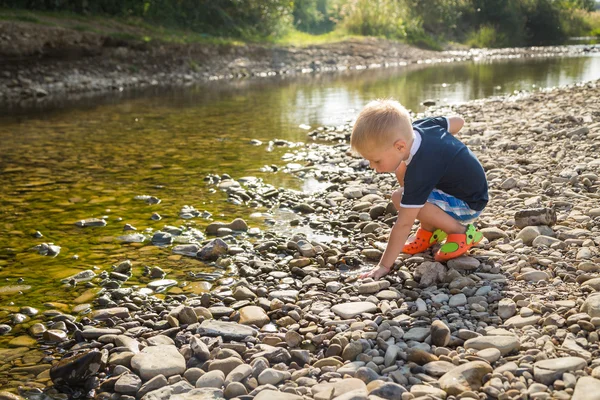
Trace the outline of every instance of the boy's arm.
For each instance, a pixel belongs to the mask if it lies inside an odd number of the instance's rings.
[[[464,126],[464,122],[465,122],[463,118],[456,116],[452,116],[454,117],[447,117],[448,125],[448,131],[453,135],[457,134],[462,128]]]
[[[396,259],[401,252],[408,237],[415,220],[421,208],[409,208],[401,207],[398,213],[398,217],[391,231],[387,246],[381,259],[379,265],[388,269],[392,267]]]

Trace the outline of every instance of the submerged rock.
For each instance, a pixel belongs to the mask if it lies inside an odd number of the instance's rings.
[[[108,352],[94,349],[89,351],[66,358],[62,359],[58,363],[54,364],[50,370],[50,377],[53,383],[58,386],[68,385],[73,387],[82,386],[86,384],[87,379],[96,375],[105,367],[108,357]]]

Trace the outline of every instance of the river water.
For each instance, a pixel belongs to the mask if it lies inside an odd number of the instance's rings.
[[[171,254],[170,249],[153,246],[150,242],[125,244],[118,239],[126,222],[148,236],[165,225],[194,227],[202,231],[210,221],[228,221],[241,216],[252,226],[267,229],[278,222],[269,218],[268,211],[226,202],[226,195],[204,181],[206,174],[229,174],[235,179],[252,175],[273,186],[309,190],[307,184],[282,171],[286,164],[282,157],[307,140],[309,129],[324,125],[334,126],[348,122],[366,102],[375,98],[394,97],[415,112],[424,112],[423,101],[430,98],[440,104],[450,104],[491,96],[600,79],[600,53],[577,57],[516,59],[429,65],[423,64],[391,69],[368,70],[310,76],[239,81],[147,93],[143,97],[91,99],[10,115],[0,116],[0,323],[5,323],[11,314],[26,305],[44,310],[55,308],[68,312],[78,305],[91,303],[96,288],[63,286],[59,280],[83,270],[108,267],[125,259],[133,260],[137,277],[143,266],[159,265],[169,273],[168,278],[186,279],[186,272],[210,272],[201,262]],[[186,204],[211,214],[210,218],[181,219],[178,212]],[[32,247],[50,242],[62,247],[57,257],[42,256]],[[198,279],[183,288],[175,287],[170,291],[197,292],[210,289],[211,283]],[[106,219],[107,226],[82,228],[75,225],[78,220],[93,217]],[[0,339],[0,349],[35,321],[35,317]],[[135,196],[150,195],[161,199],[161,204],[149,205]],[[275,138],[287,141],[285,146],[269,145]],[[159,222],[150,218],[155,211],[163,217]],[[262,141],[260,145],[251,144],[252,139]],[[277,172],[264,166],[277,166]]]

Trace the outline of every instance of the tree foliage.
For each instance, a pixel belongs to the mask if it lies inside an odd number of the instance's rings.
[[[587,26],[594,18],[587,18],[587,13],[596,7],[595,0],[0,0],[0,7],[73,12],[88,15],[130,16],[142,18],[149,22],[174,27],[180,27],[211,35],[241,37],[247,39],[279,36],[291,27],[310,33],[323,33],[340,28],[351,34],[380,36],[426,43],[453,41],[466,42],[478,46],[507,46],[556,43],[564,39],[567,35],[588,32],[600,27]]]

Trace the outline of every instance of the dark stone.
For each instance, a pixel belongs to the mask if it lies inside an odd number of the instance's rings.
[[[227,254],[228,249],[228,245],[221,239],[218,238],[213,240],[207,244],[197,253],[196,257],[202,260],[207,261],[214,260],[218,259],[221,255]]]
[[[73,386],[80,386],[84,384],[87,379],[97,374],[105,368],[108,356],[108,351],[91,350],[91,351],[63,359],[53,366],[50,370],[50,376],[53,383],[58,386],[66,385]]]

